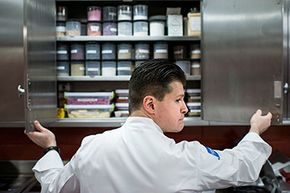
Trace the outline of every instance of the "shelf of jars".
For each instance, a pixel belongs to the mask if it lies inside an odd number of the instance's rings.
[[[190,41],[194,42],[196,41],[200,41],[200,37],[184,36],[65,36],[61,37],[57,37],[57,41],[62,42],[72,42],[77,41],[75,42],[85,41],[89,41],[108,42],[125,42],[129,41],[134,42],[142,41],[146,42],[149,41],[168,42],[173,41],[171,42],[180,41]]]
[[[61,82],[65,82],[70,81],[68,82],[75,81],[115,81],[129,81],[131,76],[127,75],[129,76],[92,76],[94,77],[88,76],[60,76],[56,79]],[[194,80],[201,80],[201,76],[199,75],[190,75],[185,78],[189,81]]]
[[[100,118],[96,119],[88,118],[69,118],[59,119],[54,123],[49,126],[53,127],[119,127],[123,125],[127,118],[128,117],[119,117],[121,118],[116,117],[113,117],[109,118]],[[204,126],[209,125],[209,122],[203,120],[199,117],[185,117],[184,122],[185,126]]]

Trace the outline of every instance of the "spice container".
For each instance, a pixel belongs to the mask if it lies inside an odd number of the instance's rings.
[[[95,22],[88,22],[87,27],[87,35],[90,36],[101,36],[101,23]]]
[[[200,117],[201,113],[201,103],[199,102],[189,102],[188,104],[187,102],[188,111],[189,109],[188,114],[188,116],[193,117]]]
[[[85,45],[86,51],[86,59],[89,60],[99,60],[100,58],[100,45],[97,43],[86,43],[86,47]]]
[[[149,48],[149,44],[140,43],[136,43],[138,44],[135,44],[135,59],[140,60],[149,59],[149,53],[150,55]]]
[[[84,60],[84,46],[81,44],[71,44],[71,60]]]
[[[112,91],[110,92],[64,92],[64,97],[66,100],[68,105],[110,105],[110,103],[114,96],[114,92]]]
[[[118,76],[127,75],[131,75],[131,70],[132,62],[130,61],[118,61],[117,68],[117,74]]]
[[[147,36],[148,34],[148,22],[146,21],[134,21],[134,26],[133,35],[136,36]]]
[[[71,76],[83,76],[85,75],[84,71],[85,73],[84,62],[82,61],[72,61],[71,64]]]
[[[150,36],[164,36],[165,34],[165,26],[166,16],[160,15],[156,15],[158,16],[151,16],[150,19]]]
[[[174,46],[173,49],[174,55],[174,59],[185,59],[186,57],[186,46],[178,45],[180,46]]]
[[[69,76],[69,62],[67,61],[58,61],[57,64],[57,76]]]
[[[69,49],[67,44],[58,44],[57,47],[57,60],[69,60]]]
[[[168,15],[167,18],[168,34],[168,36],[183,36],[183,16],[181,15]]]
[[[115,60],[116,58],[116,51],[115,44],[110,43],[106,43],[102,45],[102,59],[105,60]]]
[[[89,76],[99,76],[100,74],[100,62],[98,61],[86,61],[86,75]]]
[[[126,20],[132,20],[132,7],[128,5],[122,5],[118,6],[118,19],[119,21]]]
[[[188,95],[187,101],[190,102],[201,102],[201,89],[187,89],[186,92]]]
[[[190,70],[191,66],[189,65],[191,65],[190,61],[186,60],[179,60],[181,61],[176,61],[176,65],[178,65],[184,72],[188,77],[190,74]]]
[[[117,19],[117,8],[112,6],[104,6],[103,9],[103,21],[116,21]]]
[[[57,16],[56,20],[59,21],[66,21],[67,19],[67,7],[63,6],[57,6]]]
[[[132,22],[118,22],[118,36],[132,36]]]
[[[193,61],[191,64],[191,75],[201,75],[201,71],[200,64],[201,63]]]
[[[67,111],[69,119],[70,118],[109,118],[111,114],[111,113],[114,109],[114,105],[112,104],[110,105],[65,105],[65,110]]]
[[[148,18],[148,6],[146,5],[134,5],[133,8],[133,19],[136,20],[147,20]]]
[[[122,44],[118,44],[118,59],[132,59],[132,46],[133,45],[124,43]]]
[[[155,43],[154,46],[154,54],[153,58],[156,59],[168,59],[168,44],[166,43]]]
[[[103,25],[103,35],[106,36],[106,35],[108,36],[112,36],[117,35],[117,23],[115,22],[104,22]]]
[[[116,76],[116,62],[114,61],[103,61],[102,64],[102,76]]]
[[[188,27],[187,25],[188,31],[188,36],[198,36],[198,38],[201,34],[201,13],[195,8],[190,11],[192,12],[189,12],[187,16],[188,16]]]
[[[201,51],[199,45],[191,45],[191,53],[190,58],[193,59],[200,59],[201,57]]]
[[[101,7],[95,6],[90,6],[89,8],[88,6],[87,13],[87,20],[90,21],[101,21]]]
[[[57,22],[56,27],[56,36],[58,37],[62,37],[66,35],[66,26],[65,22]]]
[[[69,36],[80,36],[81,32],[81,23],[77,21],[67,21],[66,24],[66,35]]]

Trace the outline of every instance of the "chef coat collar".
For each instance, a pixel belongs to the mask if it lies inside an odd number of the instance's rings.
[[[124,124],[125,125],[129,124],[131,125],[138,124],[138,128],[139,127],[142,125],[145,125],[141,127],[146,128],[154,128],[158,131],[162,133],[163,133],[163,130],[151,119],[147,117],[131,116],[130,117],[129,116]]]

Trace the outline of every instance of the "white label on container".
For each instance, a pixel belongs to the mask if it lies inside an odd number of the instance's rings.
[[[158,49],[154,51],[156,52],[154,53],[167,53],[167,49]]]
[[[87,50],[87,52],[85,53],[90,54],[96,54],[98,52],[95,50]]]
[[[141,53],[149,53],[149,50],[143,49],[138,49],[138,52]]]
[[[201,18],[199,17],[191,17],[190,19],[191,23],[190,21],[191,29],[191,30],[196,31],[200,31],[201,29]]]
[[[85,68],[83,67],[78,68],[83,71]]]
[[[192,68],[200,68],[200,64],[194,64],[193,63]]]
[[[121,70],[126,70],[130,71],[132,69],[129,67],[119,67],[116,69]]]
[[[71,50],[71,54],[72,52],[73,54],[78,52],[77,51],[75,48],[75,50]]]
[[[99,26],[90,26],[91,31],[98,32],[99,30]]]
[[[102,54],[111,54],[112,52],[112,50],[102,50]]]
[[[199,50],[192,50],[191,53],[194,54],[200,54],[202,52]]]
[[[99,68],[87,68],[87,71],[99,71]]]
[[[61,26],[57,26],[56,29],[57,32],[65,32],[65,27]]]
[[[130,51],[127,49],[123,49],[119,50],[119,53],[128,53]]]
[[[58,65],[57,70],[65,70],[65,67],[63,66],[59,66]]]
[[[115,28],[110,28],[111,33],[112,32],[116,32],[118,30]]]
[[[59,50],[58,49],[57,54],[67,54],[67,51],[65,50]]]
[[[109,12],[108,16],[109,15],[110,16],[114,16],[112,17],[116,16],[116,13],[115,12]]]

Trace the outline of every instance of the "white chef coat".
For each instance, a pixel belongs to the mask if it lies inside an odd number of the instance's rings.
[[[59,154],[55,150],[50,151],[37,162],[33,170],[37,179],[41,183],[42,189],[41,193],[48,192],[71,192],[94,193],[172,193],[199,192],[212,189],[223,188],[233,185],[244,185],[252,182],[257,179],[262,166],[270,155],[271,151],[271,147],[261,139],[259,135],[255,133],[248,133],[240,142],[237,146],[232,149],[226,149],[222,151],[213,150],[200,144],[199,142],[195,141],[190,142],[184,141],[178,143],[164,135],[159,126],[152,119],[141,117],[129,117],[122,127],[99,134],[86,137],[83,140],[80,148],[68,163],[64,166]]]

